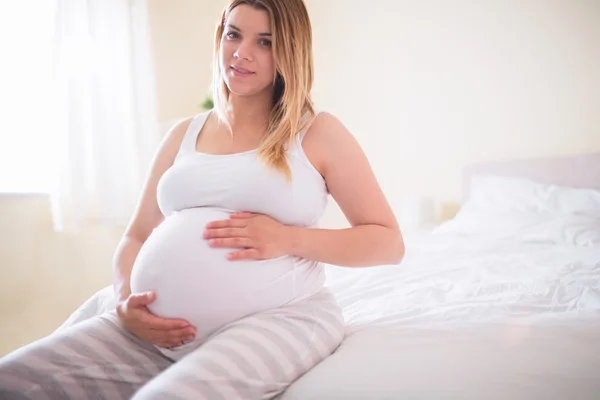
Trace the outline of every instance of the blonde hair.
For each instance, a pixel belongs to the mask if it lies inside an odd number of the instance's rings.
[[[218,57],[227,18],[232,10],[243,3],[265,11],[269,14],[272,36],[272,49],[276,66],[274,81],[273,99],[266,136],[258,149],[258,156],[267,166],[283,173],[289,182],[291,178],[291,172],[287,164],[285,148],[286,143],[292,143],[296,135],[308,126],[315,114],[310,92],[313,84],[312,34],[308,12],[302,0],[232,0],[224,10],[216,28],[213,67],[212,93],[215,111],[220,120],[228,124],[227,107],[229,92],[221,74]],[[303,119],[306,114],[310,118]]]

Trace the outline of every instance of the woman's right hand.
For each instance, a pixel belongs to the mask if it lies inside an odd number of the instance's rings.
[[[117,314],[123,324],[131,333],[144,340],[159,347],[166,348],[171,348],[179,346],[192,340],[195,336],[196,330],[187,321],[179,319],[172,319],[157,317],[148,310],[147,305],[153,302],[157,296],[154,292],[138,294],[132,294],[126,299],[118,303],[116,308]]]

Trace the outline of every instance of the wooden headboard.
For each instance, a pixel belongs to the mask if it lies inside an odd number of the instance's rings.
[[[589,153],[591,154],[574,155],[558,157],[530,159],[519,159],[476,163],[466,166],[463,170],[463,201],[468,198],[470,178],[476,175],[491,175],[519,177],[545,183],[577,188],[588,188],[600,190],[600,153]]]

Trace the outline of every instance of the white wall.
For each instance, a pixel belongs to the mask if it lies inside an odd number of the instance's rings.
[[[179,0],[175,1],[159,0],[148,0],[150,11],[150,20],[155,57],[157,80],[157,89],[159,93],[159,121],[163,123],[199,112],[201,104],[209,93],[211,74],[214,30],[219,17],[227,2],[226,0]]]
[[[53,232],[49,201],[46,196],[28,195],[1,195],[0,203],[0,357],[14,349],[48,334],[58,327],[76,308],[95,292],[111,282],[111,259],[121,234],[121,229],[92,226],[88,226],[79,234],[60,234]]]
[[[433,197],[439,205],[460,201],[461,169],[467,163],[481,160],[560,155],[600,150],[600,0],[372,0],[368,2],[356,0],[307,0],[313,26],[316,79],[314,93],[318,106],[334,113],[350,128],[367,152],[381,184],[392,202],[400,202],[407,195],[420,194]],[[339,225],[344,223],[337,207],[331,207],[326,222]]]

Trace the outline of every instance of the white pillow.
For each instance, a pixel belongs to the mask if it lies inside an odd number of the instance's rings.
[[[600,191],[589,189],[580,189],[551,185],[520,178],[493,176],[476,176],[471,181],[469,199],[453,219],[441,225],[435,232],[463,235],[481,235],[491,237],[510,237],[526,241],[544,242],[580,246],[600,246]]]
[[[472,177],[470,184],[470,195],[465,208],[495,211],[545,212],[563,215],[586,215],[592,217],[600,218],[600,191],[592,189],[574,188],[542,183],[520,178],[484,175]]]

